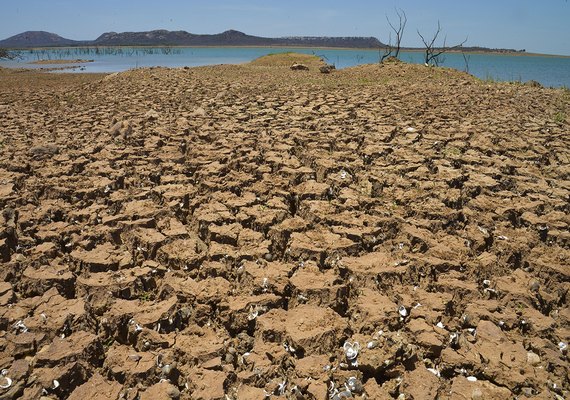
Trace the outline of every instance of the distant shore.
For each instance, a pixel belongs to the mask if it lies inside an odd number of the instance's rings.
[[[74,64],[81,63],[79,64],[94,62],[94,60],[90,59],[91,60],[81,59],[61,59],[47,60],[43,59],[45,60],[39,60],[30,62],[29,64],[36,64],[40,65],[45,64]]]
[[[67,49],[88,48],[257,48],[280,49],[289,49],[293,50],[304,49],[327,50],[348,50],[371,51],[384,51],[386,48],[366,48],[350,47],[320,46],[316,47],[310,46],[256,46],[252,45],[218,46],[201,45],[197,46],[173,45],[103,45],[99,46],[89,45],[84,46],[58,46],[46,47],[18,48],[9,49],[11,50],[25,52],[35,50]],[[519,56],[565,58],[570,58],[570,55],[561,55],[541,53],[525,52],[514,51],[510,52],[506,51],[499,51],[463,50],[456,49],[447,51],[447,53],[457,53],[508,56]],[[418,48],[402,48],[400,52],[421,53],[426,49]]]

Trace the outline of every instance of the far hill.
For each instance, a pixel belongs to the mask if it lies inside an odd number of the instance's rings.
[[[115,46],[138,45],[144,45],[148,46],[157,45],[188,46],[298,46],[331,47],[370,48],[380,47],[384,45],[377,39],[372,37],[299,37],[269,38],[249,35],[235,30],[230,30],[217,34],[194,34],[183,31],[154,30],[147,32],[127,32],[119,33],[113,32],[105,33],[91,43],[95,45],[111,45]]]
[[[195,34],[183,31],[153,30],[142,32],[110,32],[104,33],[94,40],[86,41],[79,41],[67,39],[53,33],[41,31],[28,31],[0,41],[0,48],[16,49],[38,47],[87,46],[259,46],[270,47],[274,46],[289,47],[321,47],[374,49],[387,47],[375,37],[330,37],[298,36],[271,38],[249,35],[239,31],[231,30],[216,34]],[[493,49],[474,46],[476,47],[462,47],[461,51],[472,52],[524,52],[524,50],[504,49]],[[402,50],[423,50],[423,49],[403,47]]]
[[[323,47],[372,48],[376,48],[384,46],[379,40],[373,37],[308,37],[302,36],[278,38],[269,38],[249,35],[235,30],[230,30],[217,34],[195,34],[184,31],[155,30],[143,32],[106,32],[93,41],[76,41],[63,38],[55,34],[44,32],[26,32],[0,41],[0,47],[15,48],[74,46],[203,46],[290,46]]]
[[[67,39],[53,33],[42,31],[28,31],[21,33],[0,41],[0,47],[9,48],[18,48],[41,47],[48,47],[67,46],[82,45],[86,42]]]

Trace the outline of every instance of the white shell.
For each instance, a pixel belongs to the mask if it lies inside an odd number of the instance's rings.
[[[2,378],[6,381],[5,382],[4,384],[0,384],[0,389],[6,389],[10,387],[11,387],[12,383],[12,379],[6,376],[5,376]]]

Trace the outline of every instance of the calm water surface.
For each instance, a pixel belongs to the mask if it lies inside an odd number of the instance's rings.
[[[230,48],[226,47],[208,48],[197,48],[185,47],[181,48],[125,47],[118,48],[106,47],[102,48],[87,48],[43,49],[22,52],[22,58],[16,61],[0,61],[0,66],[33,68],[50,67],[50,65],[37,65],[28,63],[41,59],[93,59],[95,62],[83,64],[84,68],[75,70],[74,72],[116,72],[141,67],[159,66],[172,67],[246,63],[258,57],[269,54],[292,51],[320,56],[338,68],[344,68],[361,64],[378,63],[379,53],[375,50],[320,49],[300,48],[296,49],[276,48]],[[562,87],[570,87],[570,58],[563,57],[486,54],[468,54],[469,72],[479,78],[503,81],[525,81],[534,80],[545,86]],[[466,71],[466,63],[462,54],[451,53],[446,55],[442,65]],[[404,61],[414,63],[423,63],[423,52],[403,52],[400,57]]]

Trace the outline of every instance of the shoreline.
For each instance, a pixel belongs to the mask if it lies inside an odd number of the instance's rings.
[[[200,45],[196,46],[180,45],[104,45],[100,46],[89,45],[85,46],[65,46],[43,47],[19,48],[13,48],[8,50],[24,52],[29,51],[59,49],[64,50],[68,49],[93,48],[187,48],[218,48],[222,49],[243,48],[248,48],[287,49],[296,50],[303,49],[328,50],[341,50],[378,51],[382,51],[386,48],[369,48],[347,47],[330,47],[284,46],[268,46],[246,45],[224,45],[220,46]],[[445,53],[458,53],[487,55],[529,57],[566,58],[570,58],[570,55],[560,55],[543,53],[523,52],[479,51],[472,51],[450,50]],[[400,52],[407,53],[423,53],[426,49],[418,48],[402,48]]]

